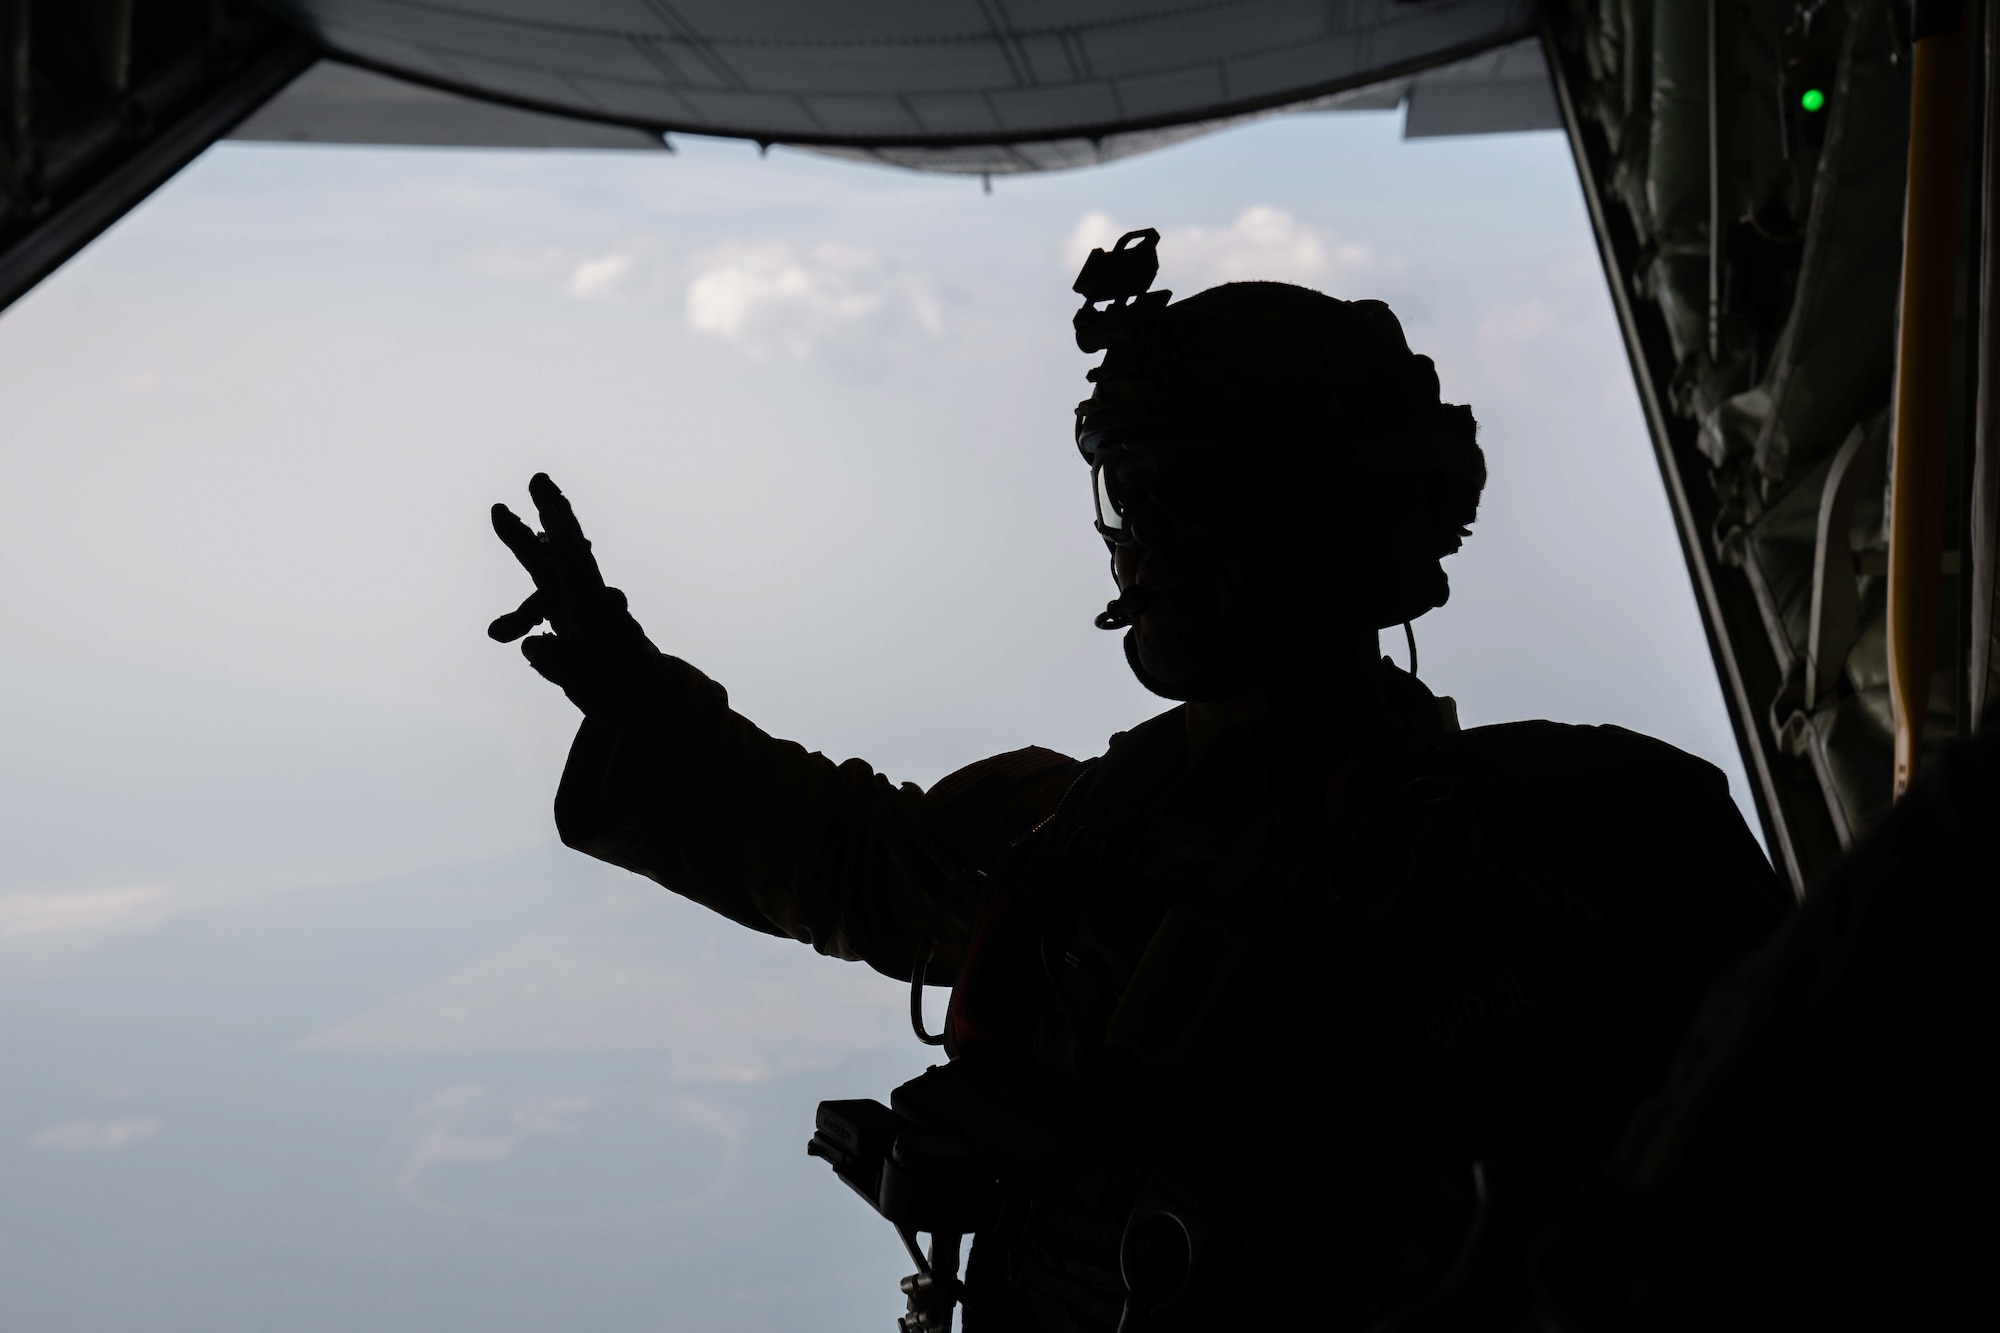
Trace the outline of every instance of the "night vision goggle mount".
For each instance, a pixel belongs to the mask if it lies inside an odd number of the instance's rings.
[[[1148,290],[1158,271],[1157,247],[1160,239],[1158,230],[1150,228],[1124,233],[1109,252],[1099,247],[1091,251],[1071,288],[1085,300],[1072,319],[1078,348],[1087,354],[1105,350],[1118,331],[1120,312],[1136,308],[1155,308],[1167,305],[1172,292]],[[1096,308],[1103,301],[1105,309]]]

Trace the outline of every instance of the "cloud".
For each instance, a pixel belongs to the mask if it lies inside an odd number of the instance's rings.
[[[928,277],[909,265],[870,249],[828,241],[800,249],[780,240],[720,247],[697,257],[685,300],[686,321],[693,331],[725,340],[756,359],[782,356],[801,361],[831,350],[902,337],[936,337],[945,331],[942,305]]]
[[[466,257],[464,267],[481,276],[534,283],[576,302],[620,305],[660,305],[675,298],[683,279],[682,266],[666,253],[659,237],[638,235],[603,251],[585,252],[563,247],[493,247]]]
[[[1064,251],[1065,267],[1078,270],[1093,249],[1110,250],[1123,232],[1108,213],[1093,209],[1081,217],[1065,242]]]
[[[152,924],[165,914],[172,890],[162,885],[142,885],[108,889],[58,893],[20,892],[0,896],[0,938],[87,931],[119,926]]]
[[[574,299],[585,300],[613,299],[625,290],[637,267],[637,257],[628,253],[611,253],[582,261],[574,265],[563,287],[564,294]]]
[[[1319,288],[1339,287],[1352,277],[1377,265],[1376,258],[1368,246],[1336,237],[1331,231],[1300,221],[1289,211],[1264,204],[1248,207],[1225,227],[1182,226],[1163,229],[1160,249],[1162,268],[1160,283],[1186,295],[1223,282],[1250,280],[1286,281]],[[1072,268],[1080,267],[1093,248],[1110,248],[1125,230],[1107,213],[1092,210],[1081,217],[1065,242],[1065,261]]]
[[[685,278],[684,263],[666,250],[658,237],[636,237],[604,252],[573,257],[564,264],[558,289],[563,296],[578,302],[631,306],[659,306],[673,301]]]
[[[29,1140],[30,1146],[43,1150],[108,1152],[120,1150],[153,1137],[160,1129],[160,1121],[149,1117],[109,1121],[75,1121],[43,1129]]]
[[[689,256],[671,251],[660,236],[638,236],[593,254],[557,248],[491,248],[467,257],[465,267],[483,276],[536,283],[572,302],[646,307],[680,302],[690,331],[727,342],[754,360],[827,358],[865,369],[877,369],[888,349],[900,342],[936,339],[946,332],[945,306],[931,277],[906,259],[834,240],[802,245],[776,239],[730,243]]]

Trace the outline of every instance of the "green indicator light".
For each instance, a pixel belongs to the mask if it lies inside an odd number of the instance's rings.
[[[1809,113],[1816,113],[1822,110],[1826,103],[1826,96],[1823,91],[1815,88],[1806,90],[1801,97],[1801,104],[1804,110]]]

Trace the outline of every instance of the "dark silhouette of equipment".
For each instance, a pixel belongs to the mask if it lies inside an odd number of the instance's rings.
[[[991,1224],[997,1215],[1004,1181],[1013,1171],[1047,1160],[1057,1146],[1049,1135],[1029,1124],[960,1065],[937,1066],[893,1092],[891,1107],[866,1099],[821,1102],[808,1152],[829,1162],[836,1174],[897,1230],[918,1269],[901,1283],[909,1310],[898,1324],[903,1333],[945,1333],[964,1290],[958,1274],[963,1238]],[[919,1234],[930,1237],[927,1251],[917,1243]]]
[[[1171,291],[1147,291],[1158,272],[1157,246],[1160,238],[1157,230],[1150,228],[1124,233],[1110,251],[1093,248],[1071,289],[1085,298],[1073,319],[1078,349],[1089,354],[1101,351],[1108,345],[1106,311],[1098,303],[1108,303],[1106,309],[1115,310],[1137,305],[1163,307],[1171,298]]]

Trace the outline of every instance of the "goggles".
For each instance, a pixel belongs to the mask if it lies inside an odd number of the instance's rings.
[[[1133,541],[1133,522],[1143,524],[1149,536],[1196,541],[1215,530],[1238,509],[1242,461],[1234,452],[1205,439],[1151,439],[1096,449],[1091,471],[1096,530],[1110,545],[1123,545]]]

